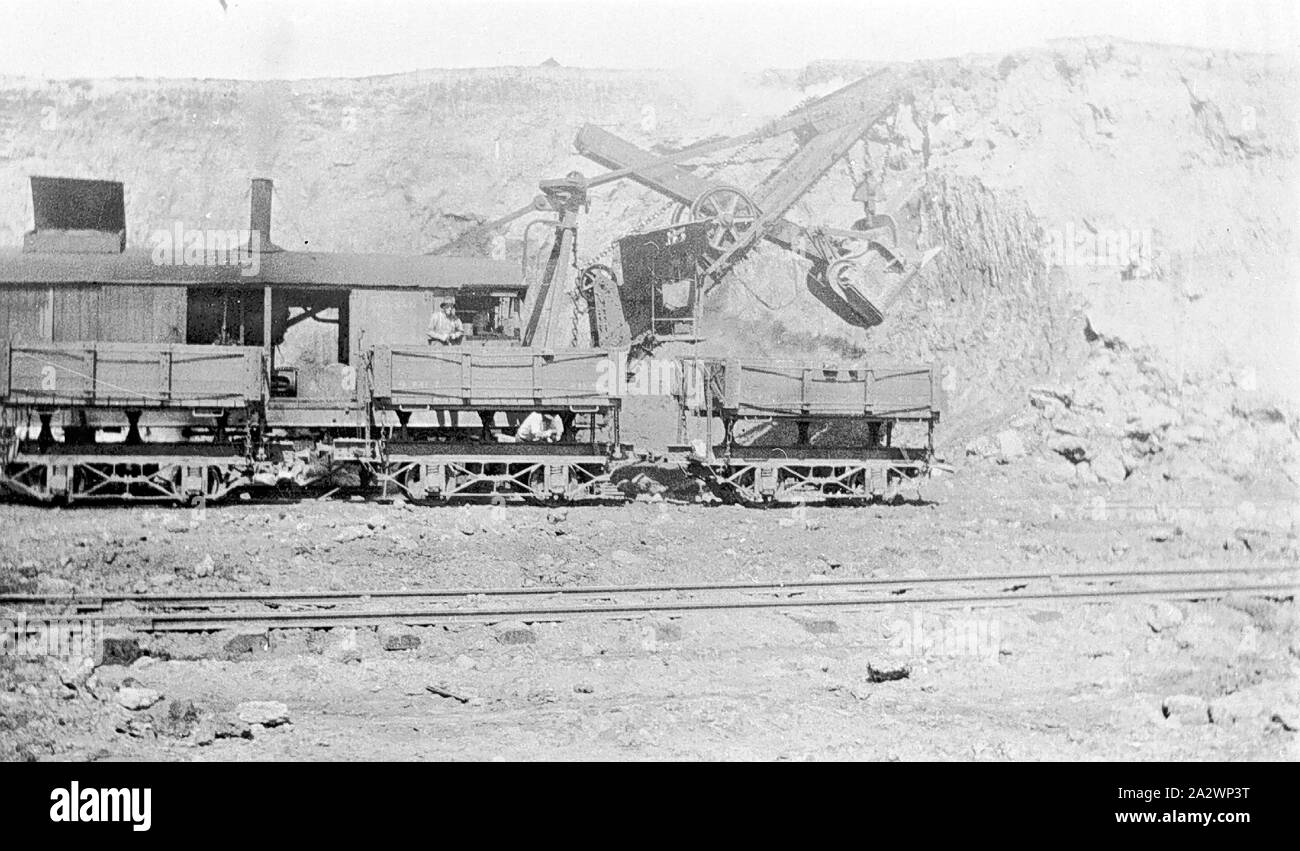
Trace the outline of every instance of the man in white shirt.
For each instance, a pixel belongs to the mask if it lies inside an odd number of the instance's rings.
[[[534,411],[527,416],[518,428],[515,435],[516,440],[520,442],[557,442],[563,437],[564,428],[560,415],[549,412],[545,414]]]
[[[443,302],[440,306],[440,310],[434,312],[431,318],[427,334],[429,343],[436,342],[445,345],[458,344],[463,338],[464,334],[462,322],[456,316],[453,302]]]

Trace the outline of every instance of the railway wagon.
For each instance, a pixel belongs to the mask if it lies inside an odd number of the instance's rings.
[[[598,499],[617,493],[609,484],[610,464],[623,452],[618,442],[619,397],[613,395],[617,358],[607,349],[546,350],[530,347],[379,347],[371,350],[368,365],[369,387],[375,411],[397,416],[400,427],[385,440],[382,478],[415,499],[519,495],[537,499]],[[419,439],[409,423],[421,411],[470,412],[479,418],[482,430],[476,441],[455,433],[448,439]],[[554,443],[512,443],[513,426],[533,412],[560,418],[564,435]],[[506,430],[494,428],[504,419]]]
[[[7,342],[0,345],[0,397],[7,420],[4,479],[9,488],[31,498],[191,500],[199,497],[217,499],[244,483],[249,429],[260,420],[264,395],[263,353],[257,348],[86,342],[40,343]],[[151,431],[166,435],[205,424],[206,441],[143,440],[139,421],[148,415]],[[59,416],[63,439],[55,440],[54,419]]]
[[[377,435],[400,424],[395,411],[374,408],[362,364],[374,346],[424,345],[430,316],[448,302],[467,327],[467,347],[511,343],[525,289],[517,265],[487,259],[288,251],[270,241],[272,184],[255,179],[248,229],[192,229],[177,221],[151,233],[149,247],[127,247],[122,183],[33,177],[32,192],[35,226],[19,249],[0,252],[0,341],[4,343],[0,396],[1,486],[29,497],[46,500],[219,498],[239,486],[283,480],[310,448],[323,449],[329,467],[379,458]],[[448,432],[482,426],[472,413],[421,410],[408,424]]]
[[[833,499],[862,500],[883,497],[902,481],[926,474],[933,456],[933,431],[940,418],[941,397],[934,365],[894,366],[864,364],[818,364],[795,361],[691,358],[682,360],[679,400],[684,409],[706,418],[705,450],[691,460],[691,470],[722,498],[758,503]],[[738,440],[737,425],[748,421],[761,423],[760,440]],[[897,426],[911,431],[911,439],[904,445],[895,439]],[[713,420],[722,423],[721,441],[714,444]]]

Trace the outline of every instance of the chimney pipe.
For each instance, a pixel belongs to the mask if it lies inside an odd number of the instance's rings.
[[[251,185],[250,231],[258,232],[260,241],[259,246],[262,251],[273,250],[270,235],[272,208],[273,180],[265,178],[252,178]]]

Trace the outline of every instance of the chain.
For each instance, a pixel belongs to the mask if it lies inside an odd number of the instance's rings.
[[[587,302],[580,285],[580,281],[576,281],[570,295],[573,303],[571,321],[572,329],[571,346],[576,348],[578,346],[583,318],[587,310]],[[598,264],[608,265],[617,243],[611,241],[601,251],[579,263],[574,264],[579,276],[585,268]],[[661,217],[675,202],[670,198],[666,203],[658,206],[629,229],[626,233],[640,233],[648,225]],[[578,257],[575,244],[574,258]]]
[[[578,348],[581,322],[581,317],[587,312],[587,305],[582,290],[580,278],[571,294],[573,302],[572,311],[572,321],[571,348]]]
[[[845,154],[844,159],[848,175],[852,183],[855,188],[860,185],[860,181],[853,163],[852,148]]]
[[[641,233],[650,224],[658,219],[676,203],[674,200],[670,199],[658,206],[627,230],[627,234]],[[610,241],[600,252],[584,261],[580,267],[585,268],[597,263],[606,263],[612,256],[616,243]]]
[[[745,156],[756,147],[772,138],[768,136],[762,136],[750,140],[740,147],[729,157],[714,167],[709,170],[705,177],[710,177],[722,170],[734,164]]]

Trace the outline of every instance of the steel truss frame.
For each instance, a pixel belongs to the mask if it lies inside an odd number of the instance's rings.
[[[622,497],[610,482],[610,458],[600,455],[548,454],[540,450],[536,455],[476,453],[415,456],[390,456],[384,462],[364,465],[382,488],[383,495],[388,495],[390,486],[409,498],[419,500],[479,499],[517,499],[564,502],[602,500]]]
[[[85,455],[52,455],[18,456],[6,464],[0,474],[0,486],[20,496],[42,502],[64,500],[68,503],[94,501],[134,501],[191,503],[220,500],[235,490],[251,483],[248,460],[240,456],[136,455],[125,454]]]
[[[800,503],[817,500],[841,500],[868,501],[886,498],[901,481],[922,476],[929,468],[923,459],[914,460],[835,458],[778,458],[749,459],[730,457],[718,457],[705,460],[693,460],[689,463],[693,473],[704,482],[714,494],[725,500],[749,503]]]

